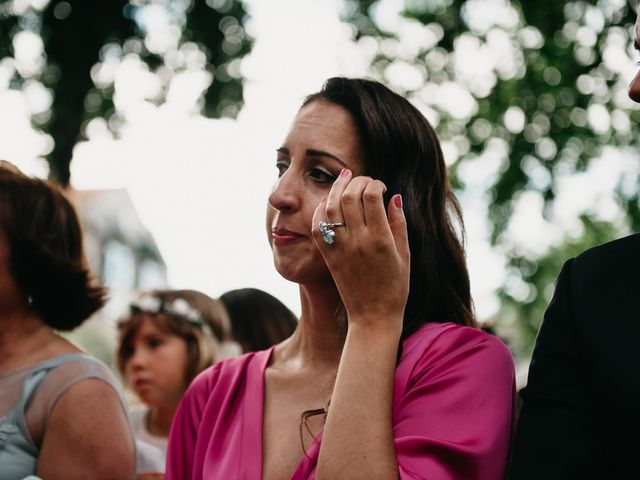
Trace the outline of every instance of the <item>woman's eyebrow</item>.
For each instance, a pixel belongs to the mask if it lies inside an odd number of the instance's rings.
[[[327,157],[333,159],[342,165],[343,167],[348,168],[347,164],[337,156],[332,154],[325,151],[314,149],[307,149],[305,153],[310,157]],[[281,147],[275,150],[278,152],[284,154],[288,156],[290,155],[290,150],[286,147]]]
[[[306,152],[307,156],[314,157],[328,157],[334,159],[346,168],[347,166],[340,158],[334,155],[324,151],[313,149],[307,149]]]

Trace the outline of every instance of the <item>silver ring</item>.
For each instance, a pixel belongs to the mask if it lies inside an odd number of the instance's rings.
[[[334,228],[343,227],[345,226],[343,222],[329,223],[322,221],[320,221],[319,226],[320,231],[324,242],[328,244],[334,243],[335,239],[335,233]]]

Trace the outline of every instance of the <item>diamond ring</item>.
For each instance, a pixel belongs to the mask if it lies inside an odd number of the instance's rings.
[[[344,223],[340,222],[334,223],[329,223],[322,221],[319,224],[319,228],[323,239],[325,243],[330,244],[334,243],[335,239],[335,231],[332,229],[339,227],[344,227]]]

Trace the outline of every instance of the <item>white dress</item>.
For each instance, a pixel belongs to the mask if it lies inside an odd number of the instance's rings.
[[[138,474],[147,473],[165,473],[165,468],[166,454],[168,438],[154,435],[147,430],[146,423],[146,418],[149,411],[148,407],[144,405],[140,405],[132,408],[129,412],[129,416],[132,430],[136,441],[137,453],[137,465],[136,470]]]

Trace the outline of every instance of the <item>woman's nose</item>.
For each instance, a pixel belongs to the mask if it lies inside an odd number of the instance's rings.
[[[296,210],[300,207],[300,191],[301,187],[298,183],[295,172],[290,169],[282,174],[276,183],[268,199],[269,206],[282,213],[292,212]]]

